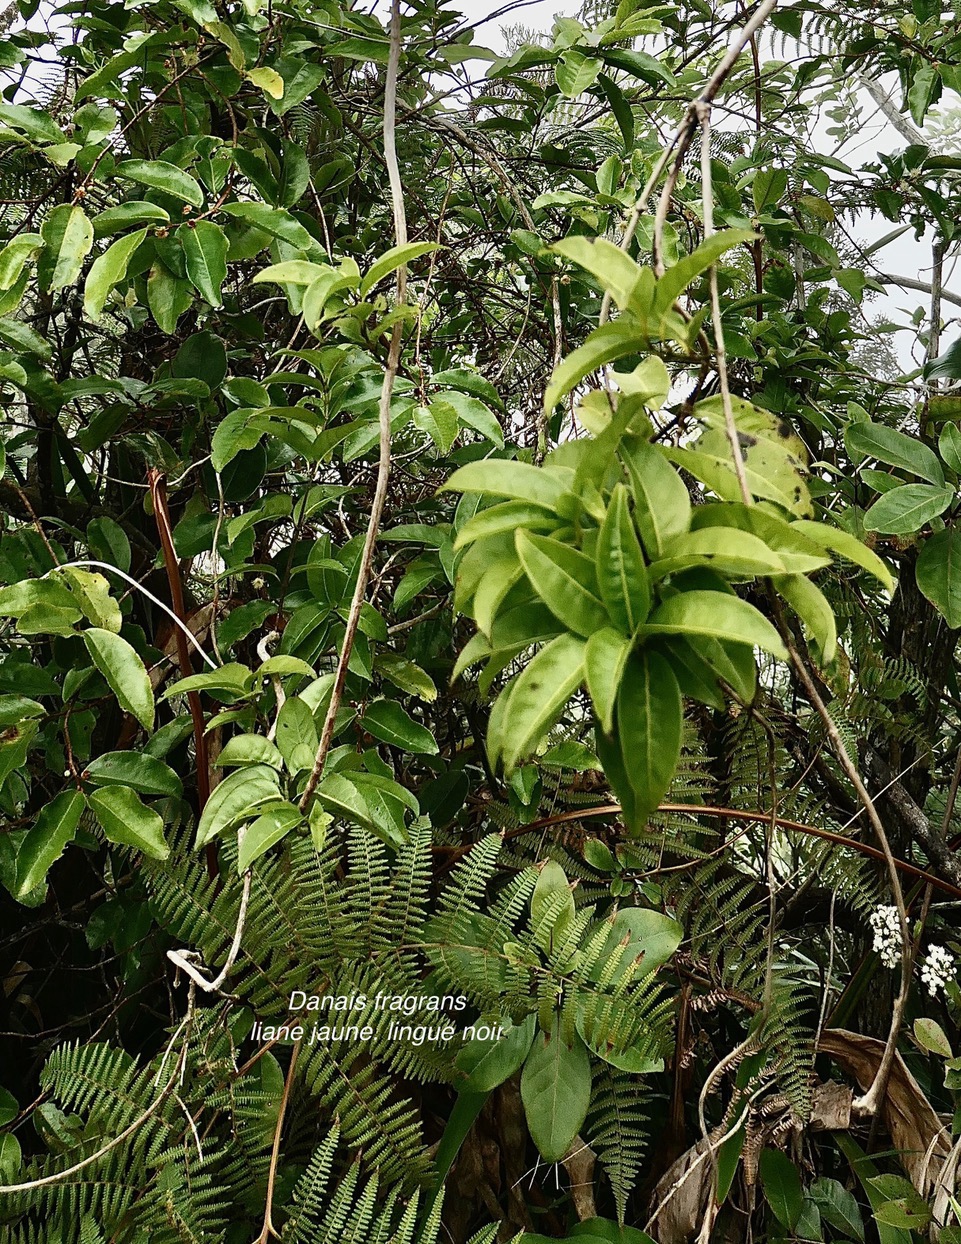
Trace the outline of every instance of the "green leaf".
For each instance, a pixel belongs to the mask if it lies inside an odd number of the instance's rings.
[[[371,703],[361,718],[361,727],[378,739],[409,752],[420,754],[438,754],[438,746],[431,732],[425,727],[412,719],[396,700],[380,699]]]
[[[855,1240],[862,1244],[865,1237],[863,1218],[856,1198],[836,1179],[821,1177],[810,1185],[808,1192],[820,1211],[822,1218],[844,1236]]]
[[[824,548],[858,565],[872,575],[891,593],[895,587],[895,581],[889,569],[881,558],[850,533],[827,523],[801,519],[791,524],[791,530],[803,536]]]
[[[454,411],[460,424],[466,425],[500,449],[504,446],[504,435],[498,420],[485,403],[476,398],[449,388],[432,400],[431,405],[443,404]]]
[[[185,254],[187,274],[191,282],[205,300],[214,307],[222,306],[221,288],[227,276],[226,260],[228,245],[225,234],[219,226],[209,221],[199,221],[194,224],[183,225],[177,232]]]
[[[155,859],[164,860],[169,856],[169,850],[164,837],[162,818],[154,811],[143,804],[138,795],[131,789],[121,786],[112,786],[97,790],[87,795],[87,801],[108,840],[115,843],[132,847]]]
[[[238,873],[243,874],[252,863],[293,830],[304,823],[304,816],[294,804],[287,802],[281,802],[265,811],[248,826],[242,837],[238,851],[237,868]]]
[[[677,680],[665,659],[657,653],[644,650],[628,658],[617,697],[617,728],[623,772],[629,785],[630,795],[626,807],[633,810],[631,829],[640,829],[650,813],[658,806],[671,783],[679,760],[683,727],[682,701]],[[608,773],[613,783],[616,778]]]
[[[585,642],[570,635],[560,635],[540,649],[501,697],[509,693],[509,737],[498,742],[497,753],[502,755],[505,772],[510,772],[521,758],[533,751],[543,736],[557,719],[570,697],[584,679]],[[493,718],[489,729],[494,730]]]
[[[948,1059],[953,1058],[953,1052],[949,1039],[939,1024],[933,1019],[923,1017],[915,1020],[913,1028],[915,1037],[922,1048],[943,1058]]]
[[[440,249],[440,244],[433,242],[415,242],[392,247],[373,263],[361,281],[359,292],[362,299],[383,279],[388,275],[417,258]]]
[[[632,635],[648,616],[651,601],[649,580],[642,551],[630,513],[626,488],[620,482],[615,488],[598,535],[596,569],[601,598],[613,622],[627,634]]]
[[[141,794],[161,796],[180,797],[183,792],[183,781],[172,768],[159,759],[142,752],[115,751],[103,753],[88,763],[84,771],[84,780],[96,786],[126,786]]]
[[[790,1231],[797,1225],[803,1210],[803,1193],[799,1174],[796,1167],[782,1150],[766,1149],[760,1155],[759,1172],[767,1201],[781,1225]]]
[[[154,721],[154,698],[149,676],[140,657],[128,642],[118,635],[100,628],[90,628],[83,632],[84,642],[91,657],[124,709],[135,717],[147,731],[152,730]]]
[[[938,487],[926,484],[900,486],[884,494],[869,508],[864,517],[864,526],[868,530],[897,535],[915,534],[934,518],[944,512],[956,497],[951,487]]]
[[[590,272],[606,292],[612,296],[617,306],[624,312],[631,307],[641,274],[640,266],[620,247],[604,238],[589,239],[577,234],[554,244],[550,249]]]
[[[168,335],[172,335],[176,332],[177,324],[182,314],[193,304],[194,296],[190,282],[175,276],[160,261],[151,267],[147,282],[147,300],[150,311],[159,328]]]
[[[585,652],[585,674],[587,686],[601,727],[606,734],[611,734],[617,694],[625,664],[632,647],[632,640],[609,627],[602,627],[589,637]]]
[[[595,57],[586,55],[570,48],[563,53],[555,66],[554,75],[558,87],[564,96],[570,99],[575,99],[591,87],[596,80],[603,66],[603,62]]]
[[[733,580],[746,580],[783,573],[786,568],[781,557],[757,536],[732,526],[705,527],[680,535],[669,543],[667,556],[653,563],[650,569],[651,580],[657,580],[692,567],[706,568]]]
[[[455,471],[439,491],[459,491],[465,493],[483,493],[532,503],[548,510],[556,512],[567,489],[565,479],[546,468],[506,459],[489,458],[466,465]]]
[[[316,756],[319,741],[313,714],[309,705],[301,697],[290,697],[284,703],[277,717],[276,741],[278,749],[286,762],[291,773],[312,769]]]
[[[45,244],[42,234],[26,233],[13,238],[0,251],[0,290],[10,290],[20,279],[25,266]]]
[[[204,202],[204,193],[198,182],[188,174],[172,163],[160,160],[125,160],[116,165],[115,174],[122,178],[134,181],[160,191],[198,208],[202,207]]]
[[[927,111],[940,93],[941,79],[935,67],[928,63],[922,63],[913,76],[907,95],[907,101],[912,119],[918,127],[923,126]]]
[[[520,1023],[515,1025],[502,1037],[485,1041],[474,1039],[459,1052],[455,1060],[456,1069],[466,1076],[465,1091],[476,1093],[489,1093],[516,1073],[529,1053],[536,1029],[536,1016],[531,1014]]]
[[[66,141],[66,135],[55,122],[48,111],[5,102],[0,104],[0,123],[24,134],[27,138],[40,143],[62,143]]]
[[[100,238],[126,229],[133,225],[150,224],[166,224],[170,222],[169,212],[157,205],[143,200],[134,200],[107,209],[92,218],[95,237]]]
[[[600,975],[607,987],[623,984],[625,977],[635,979],[650,975],[670,960],[677,950],[683,938],[683,927],[674,919],[654,910],[640,907],[625,907],[595,927],[610,926],[605,941],[595,961]]]
[[[41,227],[41,234],[46,245],[39,257],[37,271],[40,284],[45,291],[54,292],[59,289],[73,284],[80,275],[83,263],[93,244],[93,226],[80,206],[63,204],[52,209]]]
[[[755,607],[733,595],[722,592],[693,590],[679,593],[662,603],[652,614],[642,630],[643,634],[675,634],[707,636],[763,649],[784,660],[787,656],[783,643],[775,628]]]
[[[223,213],[246,223],[303,251],[309,251],[317,245],[308,230],[287,211],[263,203],[251,202],[226,204],[220,209]]]
[[[845,446],[850,454],[872,457],[888,465],[904,469],[931,483],[940,486],[944,484],[944,477],[940,462],[933,450],[915,438],[881,424],[863,421],[847,424],[844,431]]]
[[[837,636],[835,617],[830,603],[818,587],[802,575],[772,576],[772,584],[801,620],[809,637],[813,641],[817,656],[822,665],[830,665],[836,656]]]
[[[279,777],[276,769],[267,764],[256,764],[233,772],[217,785],[203,810],[197,827],[196,846],[199,849],[241,820],[254,816],[259,804],[280,799]]]
[[[230,739],[217,758],[217,765],[222,768],[260,764],[270,765],[279,770],[283,766],[284,758],[277,746],[263,736],[251,734],[239,734]]]
[[[84,313],[92,320],[99,321],[108,295],[115,286],[125,278],[130,259],[147,236],[147,229],[142,229],[116,240],[106,251],[95,260],[87,277],[84,288]]]
[[[682,257],[657,281],[655,309],[663,311],[669,309],[691,283],[700,275],[716,264],[722,254],[736,245],[756,239],[758,235],[751,229],[731,228],[718,231],[705,240],[689,255]]]
[[[18,353],[33,354],[45,361],[52,359],[52,350],[49,343],[28,325],[17,319],[2,317],[0,321],[0,341]]]
[[[575,916],[576,908],[569,881],[560,864],[553,860],[548,860],[541,868],[531,899],[531,926],[535,940],[549,954],[552,947],[560,942]]]
[[[669,540],[689,530],[691,514],[691,503],[687,489],[674,467],[655,446],[647,442],[638,440],[621,450],[629,473],[635,504],[635,521],[648,556],[652,559],[662,557]]]
[[[61,794],[41,810],[34,824],[18,843],[16,858],[16,886],[13,896],[19,900],[44,883],[48,871],[74,837],[85,806],[84,796],[78,791],[68,791]]]
[[[564,1158],[584,1122],[590,1102],[591,1088],[591,1072],[589,1055],[580,1037],[575,1035],[573,1045],[568,1046],[559,1034],[560,1022],[555,1018],[554,1031],[551,1035],[538,1032],[525,1062],[521,1078],[521,1096],[531,1137],[544,1159],[549,1162],[559,1162]]]
[[[516,547],[523,568],[534,589],[551,611],[569,630],[587,637],[609,621],[607,613],[600,599],[594,562],[584,554],[570,546],[548,537],[538,536],[522,529],[517,532]]]
[[[214,669],[181,679],[165,689],[161,698],[166,699],[194,691],[210,693],[227,700],[244,698],[250,691],[252,684],[251,671],[244,665],[237,663],[229,663]]]
[[[961,475],[961,431],[955,423],[947,423],[942,430],[938,444],[941,457],[951,470]]]
[[[273,283],[284,285],[310,286],[330,269],[324,265],[304,260],[290,260],[267,267],[255,275],[252,280],[252,284]]]
[[[616,320],[592,331],[584,343],[564,359],[554,371],[544,397],[544,411],[551,414],[555,406],[587,376],[609,363],[639,350],[643,344],[641,334],[626,320]]]
[[[961,532],[949,528],[930,537],[924,543],[916,563],[916,580],[919,590],[938,610],[952,629],[961,628]]]

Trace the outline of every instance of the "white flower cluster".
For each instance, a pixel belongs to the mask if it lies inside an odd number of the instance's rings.
[[[892,905],[878,907],[868,920],[874,933],[873,948],[878,954],[885,967],[896,968],[900,961],[902,946],[901,932],[897,908]]]
[[[955,963],[954,956],[944,947],[931,944],[929,948],[921,967],[921,978],[930,996],[934,997],[939,990],[943,990],[948,981],[954,977]]]

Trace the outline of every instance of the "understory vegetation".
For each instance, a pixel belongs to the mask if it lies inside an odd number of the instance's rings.
[[[961,785],[961,346],[952,276],[959,245],[961,14],[930,1],[590,4],[539,33],[510,5],[483,28],[443,0],[364,6],[325,0],[16,0],[1,16],[0,197],[0,1239],[11,1244],[306,1244],[828,1242],[832,1244],[959,1244]],[[895,241],[914,266],[887,271]]]

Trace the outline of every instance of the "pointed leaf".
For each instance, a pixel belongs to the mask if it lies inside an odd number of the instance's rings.
[[[898,486],[882,496],[868,509],[864,517],[864,525],[867,530],[897,535],[907,535],[916,533],[946,509],[956,497],[951,487],[939,487],[927,484]]]
[[[199,221],[195,224],[182,226],[177,232],[185,253],[187,274],[191,282],[205,300],[216,308],[222,305],[221,287],[227,276],[226,260],[228,243],[222,228],[209,221]]]
[[[610,620],[598,594],[596,569],[592,560],[572,547],[554,539],[533,534],[522,529],[517,532],[516,547],[523,569],[535,590],[554,615],[571,631],[587,637]]]
[[[627,489],[619,483],[615,488],[598,537],[596,560],[597,576],[601,597],[611,618],[626,634],[633,635],[649,613],[651,600],[647,569],[629,508]]]
[[[52,292],[74,283],[80,275],[83,262],[93,245],[93,227],[80,205],[64,205],[52,209],[41,227],[41,234],[46,244],[38,259],[37,271],[40,284],[44,290]]]
[[[130,644],[120,636],[109,631],[98,628],[90,628],[83,632],[83,638],[91,657],[124,709],[135,717],[147,731],[152,730],[154,719],[154,698],[150,679],[142,660]]]
[[[919,589],[941,614],[951,629],[961,628],[961,532],[951,529],[947,529],[934,535],[925,541],[916,564],[916,581]]]
[[[108,840],[115,843],[132,847],[155,859],[164,860],[169,856],[169,849],[164,838],[163,821],[158,813],[144,805],[137,794],[126,786],[104,787],[87,795],[87,801]]]
[[[13,896],[20,900],[43,883],[49,869],[60,856],[68,843],[73,840],[85,805],[84,796],[78,791],[67,791],[58,796],[41,810],[33,827],[29,829],[19,843],[16,856],[16,885]]]
[[[117,164],[115,171],[117,176],[128,179],[161,191],[198,208],[202,207],[204,200],[204,194],[198,182],[188,174],[172,163],[160,160],[126,160]]]
[[[521,1079],[521,1095],[531,1136],[544,1159],[549,1162],[559,1162],[564,1158],[584,1122],[590,1102],[591,1090],[591,1072],[589,1055],[580,1037],[575,1035],[573,1046],[566,1045],[559,1032],[560,1024],[556,1019],[553,1034],[537,1032],[531,1049],[525,1061]]]
[[[148,235],[145,228],[118,239],[101,255],[94,262],[87,277],[84,288],[84,312],[91,320],[98,321],[101,317],[106,300],[112,289],[125,278],[130,258]]]
[[[605,734],[610,734],[613,728],[613,718],[617,694],[625,664],[632,647],[632,640],[609,627],[604,627],[595,632],[588,640],[585,652],[585,673],[587,686],[600,724]]]
[[[543,647],[509,687],[509,733],[503,744],[503,762],[505,771],[509,773],[520,759],[531,752],[559,716],[570,697],[583,680],[585,643],[571,635],[561,635]],[[492,714],[491,729],[495,725]]]
[[[654,611],[642,629],[644,634],[679,634],[708,636],[744,645],[759,647],[782,659],[786,659],[786,650],[774,626],[753,606],[735,596],[721,592],[696,590],[683,592],[667,600]]]
[[[672,780],[679,760],[683,726],[682,702],[678,683],[666,660],[657,653],[643,650],[628,659],[621,681],[617,701],[617,732],[623,772],[631,790],[627,807],[633,808],[634,820],[629,828],[640,829],[647,817],[660,803]]]

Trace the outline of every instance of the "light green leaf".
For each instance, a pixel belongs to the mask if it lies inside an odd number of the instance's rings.
[[[623,249],[604,238],[589,239],[579,235],[573,235],[551,246],[550,250],[577,264],[593,275],[605,291],[611,294],[617,306],[623,311],[630,307],[641,273],[640,267]]]
[[[189,281],[176,277],[160,262],[156,262],[151,268],[147,282],[147,300],[150,311],[159,328],[168,335],[172,335],[176,332],[177,324],[182,314],[193,304],[194,298],[193,290]]]
[[[584,679],[585,642],[570,635],[561,635],[552,640],[539,651],[509,687],[510,720],[504,724],[508,732],[500,748],[506,773],[512,771],[518,761],[533,750],[550,727],[554,724],[570,697]],[[494,731],[493,714],[489,730]]]
[[[867,530],[898,535],[914,534],[946,510],[955,498],[954,489],[926,484],[899,486],[881,496],[868,510],[864,517],[864,525]]]
[[[225,699],[240,699],[250,692],[252,684],[252,675],[247,666],[237,663],[229,663],[217,668],[183,678],[165,689],[161,698],[165,699],[195,691],[206,692]]]
[[[9,290],[18,282],[26,264],[46,244],[42,234],[26,233],[14,238],[0,251],[0,290]]]
[[[629,474],[635,505],[635,521],[648,556],[653,559],[662,556],[669,540],[689,530],[692,505],[687,489],[674,467],[655,446],[645,441],[636,440],[622,448],[622,455]]]
[[[708,636],[744,645],[759,647],[782,659],[786,659],[786,650],[774,626],[753,606],[735,596],[720,592],[695,590],[680,593],[661,604],[652,614],[642,630],[643,634],[676,634]]]
[[[141,794],[160,796],[179,797],[183,792],[183,781],[172,768],[161,760],[143,752],[115,751],[103,753],[88,763],[84,772],[84,779],[96,786],[126,786]]]
[[[842,529],[833,527],[827,523],[801,519],[791,524],[791,531],[796,532],[824,548],[861,567],[879,581],[886,590],[893,592],[896,584],[890,570],[880,557],[850,533]]]
[[[40,143],[63,143],[66,139],[66,135],[55,122],[48,111],[5,102],[0,104],[0,123],[20,132],[33,141]]]
[[[33,354],[45,361],[52,359],[52,349],[49,342],[27,324],[19,319],[0,317],[0,341],[18,353]]]
[[[830,603],[818,587],[803,575],[772,576],[772,584],[801,620],[808,635],[814,645],[817,656],[822,665],[830,665],[836,656],[837,642],[836,620]]]
[[[251,284],[272,283],[283,285],[309,286],[330,269],[327,266],[305,260],[290,260],[267,267],[255,275]]]
[[[378,699],[370,704],[361,719],[361,727],[378,739],[409,752],[420,754],[438,754],[438,746],[431,732],[425,727],[411,718],[396,700]]]
[[[480,510],[469,519],[459,531],[454,544],[455,552],[485,537],[515,532],[521,528],[549,531],[557,527],[558,521],[556,517],[533,503],[519,500],[503,502]]]
[[[197,208],[202,207],[204,202],[204,192],[196,180],[174,164],[161,160],[125,160],[116,165],[115,174],[122,178],[134,181],[175,197]]]
[[[590,1103],[591,1089],[590,1058],[581,1038],[575,1035],[573,1044],[569,1047],[559,1034],[560,1022],[555,1018],[554,1032],[549,1035],[538,1031],[525,1062],[521,1078],[521,1095],[531,1137],[545,1161],[557,1162],[563,1159],[583,1124]]]
[[[594,562],[584,554],[562,542],[520,529],[516,536],[516,547],[523,569],[535,590],[554,615],[571,631],[588,637],[609,622],[607,613],[600,599]]]
[[[544,397],[544,409],[548,413],[587,376],[607,364],[639,350],[644,345],[640,333],[627,319],[614,321],[592,331],[584,343],[564,359],[554,371]]]
[[[159,814],[144,804],[133,790],[123,786],[111,786],[94,791],[87,796],[87,803],[95,815],[107,839],[112,842],[132,847],[155,859],[164,860],[169,856],[169,848],[164,837],[163,821]]]
[[[586,55],[572,48],[563,53],[555,66],[554,75],[558,88],[567,99],[575,99],[593,85],[603,68],[603,62],[595,57]]]
[[[617,483],[598,535],[596,569],[601,598],[612,620],[628,635],[633,635],[640,624],[644,622],[649,612],[651,600],[647,569],[629,508],[627,491],[623,484]]]
[[[724,252],[739,244],[756,239],[758,235],[751,229],[729,228],[718,231],[705,240],[689,255],[682,257],[658,280],[656,288],[655,309],[662,311],[669,309],[691,283],[715,264]]]
[[[961,628],[961,532],[949,528],[932,536],[924,542],[916,563],[916,581],[919,589],[941,614],[951,629]]]
[[[626,777],[630,797],[621,803],[633,813],[631,829],[640,829],[648,816],[660,803],[672,780],[679,760],[683,725],[682,701],[677,681],[666,660],[657,653],[644,650],[628,658],[621,680],[617,700],[617,725],[622,771],[615,775],[608,773],[616,792],[620,794],[618,778]]]
[[[417,258],[440,249],[440,244],[433,242],[415,242],[392,247],[373,263],[362,279],[359,292],[362,299],[383,279],[388,275]]]
[[[498,420],[485,403],[476,398],[449,388],[430,401],[432,406],[441,403],[454,411],[460,423],[469,427],[499,448],[504,447],[504,435]]]
[[[508,459],[489,458],[470,463],[454,472],[439,491],[458,491],[466,493],[483,493],[528,502],[556,512],[567,489],[568,479],[549,468],[536,466]]]
[[[135,717],[147,731],[152,730],[154,719],[154,697],[149,677],[142,660],[130,644],[120,636],[110,631],[99,628],[90,628],[83,632],[83,639],[91,657],[124,709]]]
[[[249,71],[245,75],[249,81],[259,88],[271,99],[278,100],[282,98],[284,93],[284,81],[280,74],[268,67],[260,67]]]
[[[655,581],[692,567],[703,567],[731,579],[749,580],[758,577],[782,573],[786,570],[782,558],[757,536],[731,526],[701,527],[681,535],[670,542],[667,556],[650,566],[650,578]]]
[[[291,773],[312,769],[319,744],[315,721],[310,706],[301,697],[290,697],[284,703],[277,718],[276,740],[278,749],[286,762]]]
[[[94,262],[88,274],[84,288],[84,313],[92,320],[99,321],[109,292],[125,277],[130,258],[148,235],[145,228],[118,239],[101,255]]]
[[[244,873],[252,863],[293,830],[304,823],[304,816],[294,804],[284,801],[264,811],[247,828],[242,837],[238,851],[237,868],[238,873]]]
[[[230,739],[221,751],[216,763],[220,767],[248,766],[254,764],[268,764],[279,770],[283,765],[284,759],[279,749],[265,737],[253,734],[239,734]]]
[[[585,674],[587,686],[602,729],[607,734],[612,733],[614,711],[617,694],[625,664],[632,647],[632,640],[609,627],[602,627],[589,637],[585,652]]]
[[[20,900],[43,883],[49,869],[60,856],[68,843],[73,840],[85,805],[84,796],[78,791],[67,791],[59,795],[42,809],[33,825],[19,842],[16,857],[16,887],[13,896]]]
[[[221,287],[226,279],[227,271],[226,259],[228,246],[226,236],[218,225],[206,220],[182,226],[177,232],[185,254],[187,274],[191,282],[205,300],[216,308],[222,305]]]
[[[938,442],[940,455],[950,469],[961,475],[961,431],[955,423],[949,422],[943,428]]]
[[[287,211],[264,203],[254,202],[225,204],[221,209],[224,214],[240,220],[303,251],[308,251],[317,245],[309,231]]]
[[[84,260],[91,249],[94,237],[92,224],[80,206],[63,204],[52,209],[41,227],[41,234],[46,245],[39,255],[37,271],[41,287],[46,291],[52,292],[75,283],[80,274]]]

